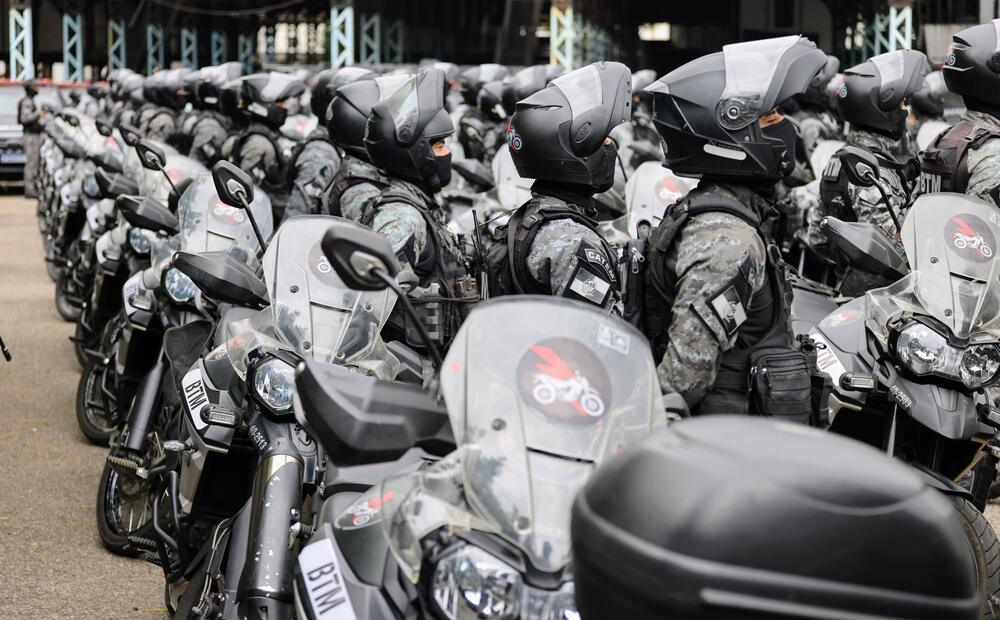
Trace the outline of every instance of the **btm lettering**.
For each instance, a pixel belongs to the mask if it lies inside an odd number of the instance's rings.
[[[346,595],[337,567],[334,563],[329,563],[307,572],[307,578],[310,583],[310,590],[315,596],[314,601],[317,608],[318,615],[323,615],[345,603]]]

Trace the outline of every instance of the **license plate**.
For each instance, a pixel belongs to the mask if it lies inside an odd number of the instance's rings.
[[[26,162],[26,153],[2,153],[0,156],[0,163],[21,164]]]
[[[326,538],[312,543],[302,548],[298,558],[302,579],[314,617],[324,620],[358,620],[346,588],[333,544],[330,539]]]
[[[809,336],[815,344],[817,351],[817,366],[820,371],[829,375],[835,388],[839,385],[840,378],[846,371],[829,342],[815,330],[810,331]]]

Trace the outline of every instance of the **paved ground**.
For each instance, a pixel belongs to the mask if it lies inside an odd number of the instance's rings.
[[[137,560],[120,558],[103,551],[96,532],[94,508],[97,484],[106,450],[89,445],[78,431],[74,415],[74,402],[79,370],[69,340],[73,325],[62,321],[53,306],[53,284],[46,275],[41,244],[34,217],[34,204],[19,197],[0,196],[0,331],[15,359],[9,365],[0,360],[0,585],[0,619],[59,618],[89,619],[164,618],[162,578],[159,568]]]

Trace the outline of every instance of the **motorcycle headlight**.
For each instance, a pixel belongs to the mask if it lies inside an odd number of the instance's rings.
[[[177,303],[185,303],[191,301],[194,297],[197,289],[192,280],[186,275],[176,269],[172,268],[165,273],[163,284],[165,291],[172,300]]]
[[[977,389],[1000,378],[1000,348],[995,344],[978,344],[963,348],[958,348],[951,345],[945,337],[927,325],[915,321],[908,324],[899,331],[894,348],[897,359],[913,373],[919,375],[934,375],[962,382],[968,389]]]
[[[277,412],[288,410],[292,405],[292,399],[296,391],[294,367],[281,360],[277,359],[270,359],[259,366],[254,370],[253,385],[256,395],[270,408]]]
[[[976,345],[969,348],[963,354],[960,366],[960,376],[965,385],[973,389],[980,387],[995,380],[1000,370],[1000,348],[992,345]]]
[[[129,245],[134,252],[139,255],[145,255],[149,253],[151,248],[151,242],[142,229],[134,228],[129,230],[127,238]]]
[[[436,563],[430,589],[436,605],[449,620],[503,620],[517,618],[524,620],[579,620],[579,614],[575,606],[574,583],[564,583],[559,590],[542,590],[524,584],[521,574],[513,567],[472,545],[464,545],[449,553]]]
[[[85,194],[86,195],[91,198],[101,198],[101,193],[100,188],[97,183],[95,178],[93,175],[89,175],[84,178],[82,186]]]

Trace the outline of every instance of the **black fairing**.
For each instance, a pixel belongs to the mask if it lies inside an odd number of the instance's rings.
[[[445,454],[455,448],[447,411],[420,387],[403,383],[379,380],[352,372],[345,368],[306,361],[296,374],[297,396],[310,432],[316,437],[334,464],[344,466],[382,462],[398,458],[411,448],[420,447],[433,454]]]
[[[250,269],[247,265],[226,252],[207,252],[198,254],[180,251],[174,255],[173,266],[189,277],[205,295],[217,301],[242,306],[263,308],[269,304],[266,286]]]
[[[135,227],[171,235],[179,233],[179,223],[177,217],[164,205],[152,198],[128,195],[121,195],[116,200],[116,205],[119,211],[128,223]]]
[[[606,464],[593,475],[574,503],[572,526],[577,604],[582,617],[594,620],[617,618],[692,618],[733,619],[789,617],[832,618],[862,617],[967,620],[979,618],[978,578],[968,539],[949,499],[925,484],[921,475],[870,447],[828,433],[743,417],[710,416],[681,421],[627,454]]]
[[[821,223],[821,228],[830,240],[845,257],[850,265],[866,272],[882,276],[893,281],[900,279],[908,273],[907,261],[895,243],[891,240],[877,227],[871,224],[859,222],[845,222],[833,217],[827,217]]]
[[[94,173],[95,179],[104,197],[114,199],[121,195],[133,195],[138,194],[139,190],[138,184],[133,180],[119,173],[110,172],[102,168],[98,168]]]

